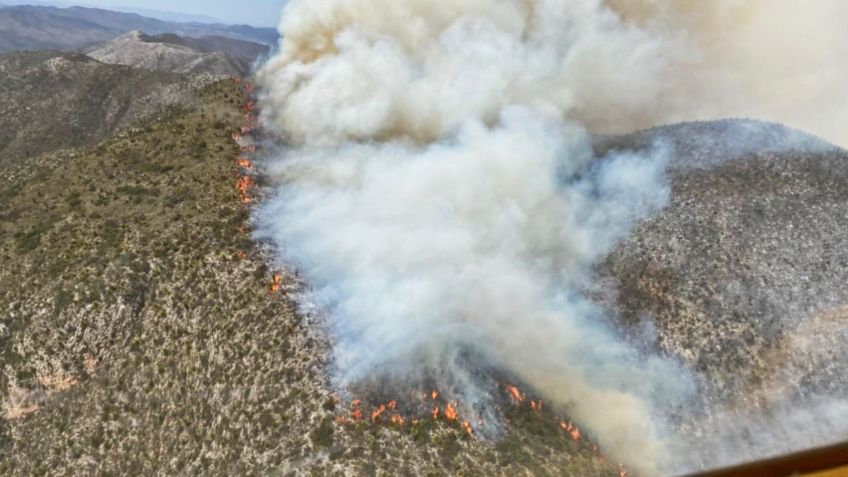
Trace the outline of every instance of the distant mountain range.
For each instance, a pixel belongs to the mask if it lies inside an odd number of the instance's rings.
[[[133,13],[165,21],[187,23],[187,22],[210,23],[217,23],[222,24],[226,22],[220,18],[199,14],[183,13],[171,11],[165,11],[147,8],[136,7],[117,4],[119,5],[109,5],[107,9],[120,12]],[[7,6],[33,5],[38,6],[50,6],[64,8],[72,7],[74,6],[92,8],[104,8],[93,3],[93,0],[81,0],[77,1],[69,0],[0,0],[0,7]]]
[[[219,36],[195,38],[181,37],[170,33],[154,36],[148,35],[140,31],[133,31],[106,43],[82,50],[89,56],[104,63],[130,66],[157,71],[179,73],[202,73],[231,76],[242,76],[248,73],[252,63],[259,57],[268,53],[269,48],[261,44]]]
[[[93,8],[74,7],[62,8],[43,6],[0,6],[0,52],[47,49],[73,51],[110,41],[130,31],[142,31],[149,35],[173,34],[189,38],[220,37],[253,42],[269,46],[275,45],[280,36],[274,28],[259,28],[243,25],[208,24],[195,22],[187,23],[168,22],[132,13],[125,13]]]

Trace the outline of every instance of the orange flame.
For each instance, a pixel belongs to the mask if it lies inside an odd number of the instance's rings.
[[[352,407],[353,409],[352,416],[355,421],[361,421],[363,418],[363,412],[361,408],[362,401],[358,399],[352,402]]]
[[[377,421],[382,415],[386,410],[386,406],[384,405],[380,405],[380,407],[372,412],[372,413],[371,417],[372,421]]]
[[[508,385],[507,388],[513,397],[517,402],[522,402],[525,400],[525,396],[516,386],[512,385]]]
[[[404,416],[398,412],[399,405],[397,400],[392,400],[373,409],[370,415],[371,421],[376,423],[385,417],[392,424],[399,426],[404,426],[409,423],[412,425],[419,425],[422,419],[411,419]],[[469,435],[474,436],[474,429],[470,421],[461,418],[458,409],[458,403],[448,403],[444,408],[437,406],[433,407],[431,414],[433,419],[436,420],[443,416],[447,420],[452,422],[457,421],[465,432]],[[342,416],[336,418],[336,422],[340,424],[346,424],[354,422],[359,422],[364,418],[363,407],[363,402],[360,398],[351,402],[351,410],[350,417]],[[441,395],[438,391],[434,391],[424,396],[426,398],[431,397],[435,400]],[[282,274],[278,273],[274,275],[275,279],[275,283],[281,283],[282,279]],[[482,425],[482,419],[479,424]]]
[[[247,169],[252,169],[253,167],[253,162],[248,159],[244,157],[239,157],[237,161],[240,168],[241,167]]]
[[[445,417],[450,421],[454,421],[457,419],[458,415],[456,408],[451,404],[450,403],[446,406],[445,413]]]
[[[540,401],[531,401],[531,408],[535,411],[541,411],[543,408],[543,403],[540,399]]]
[[[252,201],[249,192],[252,187],[254,183],[252,178],[248,176],[243,176],[238,179],[237,184],[237,188],[240,194],[242,204],[250,204]]]
[[[565,421],[560,421],[560,426],[564,431],[568,432],[575,441],[579,441],[581,437],[581,432],[579,428],[573,424],[569,422],[569,423],[563,422]]]
[[[241,135],[239,132],[235,132],[232,137],[233,139],[236,143],[240,143],[241,141]]]
[[[274,274],[273,278],[273,282],[271,286],[271,292],[278,292],[282,287],[283,277],[281,273],[278,272]]]
[[[248,204],[252,201],[250,197],[250,189],[253,185],[253,179],[248,176],[239,177],[236,183],[236,189],[238,189],[242,204]]]
[[[466,420],[465,419],[462,423],[463,428],[468,434],[473,436],[474,433],[473,428],[470,422]]]
[[[628,477],[628,473],[624,465],[620,463],[619,468],[619,477]]]

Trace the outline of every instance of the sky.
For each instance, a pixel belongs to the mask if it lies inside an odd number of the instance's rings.
[[[277,27],[284,0],[135,0],[81,0],[77,2],[70,0],[43,1],[0,1],[0,4],[14,3],[19,4],[50,4],[60,6],[81,5],[116,10],[139,9],[211,17],[224,23],[239,24],[247,24],[263,27]]]

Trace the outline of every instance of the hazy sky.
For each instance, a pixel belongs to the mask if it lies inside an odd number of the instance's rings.
[[[228,23],[246,23],[258,26],[276,26],[283,5],[286,0],[181,0],[177,1],[169,0],[85,0],[80,2],[105,7],[132,7],[175,12],[204,15],[220,19]]]
[[[196,15],[202,15],[215,18],[227,23],[244,23],[256,26],[267,26],[276,27],[279,19],[281,10],[286,0],[85,0],[27,1],[23,0],[18,2],[0,1],[0,4],[17,3],[21,4],[32,3],[47,3],[65,6],[69,4],[100,7],[119,10],[123,7],[153,10]]]

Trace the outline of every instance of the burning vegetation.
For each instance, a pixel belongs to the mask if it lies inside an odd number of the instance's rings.
[[[257,147],[258,120],[256,103],[249,99],[242,108],[244,122],[237,132],[233,133],[232,139],[239,147],[239,153],[236,158],[236,188],[240,203],[248,207],[256,203],[257,185],[257,169],[255,165],[255,161],[258,148]],[[284,275],[280,272],[275,272],[272,277],[272,282],[269,288],[271,293],[278,293],[283,289]],[[255,91],[255,87],[253,82],[239,78],[236,83],[242,87],[250,99]],[[243,224],[240,228],[241,233],[248,233],[249,227]],[[247,257],[243,252],[242,257]]]
[[[474,425],[471,419],[463,415],[463,406],[461,402],[447,399],[441,391],[434,389],[424,393],[414,391],[409,394],[414,397],[401,403],[396,398],[384,401],[372,399],[353,399],[341,412],[337,412],[334,421],[338,426],[385,425],[397,429],[410,429],[415,432],[428,430],[441,423],[470,439],[477,439],[476,428],[482,428],[485,422],[479,418]],[[237,174],[236,187],[240,203],[249,208],[257,203],[257,169],[255,165],[258,138],[257,109],[255,102],[249,101],[243,106],[244,122],[237,132],[233,134],[233,140],[239,145],[239,153],[236,158]],[[567,438],[579,445],[589,446],[594,454],[602,459],[598,446],[587,441],[583,436],[579,427],[572,422],[553,416],[543,415],[545,408],[542,400],[531,399],[517,385],[505,384],[502,388],[504,392],[502,398],[504,405],[516,408],[527,408],[541,418],[555,420]],[[283,290],[285,278],[283,272],[274,272],[269,289],[270,293],[278,293]],[[252,83],[244,81],[244,89],[249,95],[254,91]],[[249,227],[245,225],[241,226],[242,233],[248,233]],[[625,476],[627,472],[622,465],[620,475]],[[339,400],[333,397],[334,407]]]
[[[242,204],[249,205],[254,202],[254,189],[256,185],[254,160],[257,149],[256,147],[254,133],[256,126],[255,103],[248,101],[243,108],[244,112],[245,124],[240,128],[239,132],[233,133],[233,139],[238,145],[240,149],[240,153],[236,159],[238,169],[236,187]],[[244,82],[246,91],[252,91],[253,87],[251,82]]]
[[[385,425],[400,429],[409,428],[419,429],[439,423],[444,423],[456,429],[470,439],[476,439],[475,425],[461,414],[461,402],[447,400],[440,390],[434,389],[424,394],[419,400],[413,399],[403,406],[395,399],[368,405],[361,399],[353,399],[347,408],[336,416],[334,420],[337,425],[348,426],[364,424]],[[239,145],[239,153],[236,158],[237,174],[236,187],[241,204],[250,207],[257,202],[257,171],[255,165],[257,150],[257,106],[253,101],[248,101],[243,107],[244,123],[237,132],[233,134],[233,140]],[[516,408],[528,408],[541,417],[545,409],[542,400],[531,399],[516,385],[504,384],[504,401]],[[579,427],[572,422],[554,417],[566,437],[575,443],[590,446],[594,454],[605,460],[597,445],[589,442],[584,438]],[[271,293],[278,293],[283,289],[284,275],[280,272],[274,272],[269,289]],[[250,96],[254,90],[253,83],[244,81],[244,89]],[[626,476],[627,472],[622,464],[620,468],[620,476]],[[480,418],[476,425],[482,427],[485,422]],[[410,395],[422,396],[420,392],[414,392]],[[242,226],[243,231],[249,230],[247,226]],[[334,403],[340,399],[333,398]]]
[[[415,475],[544,475],[538,469],[577,468],[579,475],[608,475],[615,470],[566,438],[551,421],[543,436],[537,433],[538,416],[529,425],[515,419],[506,443],[486,441],[478,418],[470,418],[467,402],[458,402],[448,389],[435,393],[436,385],[419,386],[416,395],[375,396],[364,392],[356,410],[340,404],[329,410],[323,359],[325,347],[285,298],[296,275],[268,269],[248,240],[253,231],[248,212],[260,203],[261,191],[255,184],[250,191],[252,202],[244,205],[233,183],[244,173],[261,182],[250,146],[243,152],[239,143],[258,145],[257,132],[241,135],[243,89],[226,82],[213,88],[202,110],[179,114],[91,150],[65,157],[48,181],[20,182],[7,204],[26,218],[41,219],[42,209],[29,210],[28,204],[59,204],[51,213],[77,212],[73,231],[46,229],[41,248],[62,251],[43,256],[48,266],[42,270],[25,268],[42,249],[22,253],[23,236],[6,238],[10,275],[23,277],[10,318],[32,316],[33,326],[23,337],[60,347],[69,337],[55,323],[80,325],[79,317],[116,326],[102,329],[96,349],[108,352],[80,363],[75,340],[62,355],[81,383],[57,398],[38,401],[38,415],[9,422],[9,434],[0,429],[0,475],[90,474],[90,460],[75,453],[93,457],[102,473],[127,474],[233,473],[235,469],[262,474],[291,470],[308,460],[303,472],[329,476],[339,465],[356,475],[392,474]],[[79,261],[107,271],[110,263],[126,263],[118,277],[105,273],[87,278],[71,268],[57,279],[56,268],[80,253]],[[90,179],[99,188],[88,196],[82,188],[82,205],[65,204],[56,194],[69,182],[80,188]],[[52,306],[54,291],[38,284],[61,284],[68,292],[56,295],[55,314],[39,316],[38,307]],[[135,151],[146,168],[135,170],[118,160],[122,150]],[[198,161],[189,146],[202,140],[209,142],[210,160]],[[32,385],[50,391],[63,385],[32,372]],[[102,426],[105,413],[132,427],[111,430]],[[116,313],[108,304],[117,299],[134,305]],[[108,341],[115,337],[140,346],[110,347]],[[142,333],[132,325],[140,316],[152,325]],[[220,389],[258,389],[258,393],[219,393]],[[204,449],[221,449],[209,459],[197,459]],[[210,337],[194,347],[184,345],[200,336]],[[352,422],[342,425],[335,420],[342,413]],[[208,431],[186,436],[185,427]],[[371,416],[382,404],[386,407],[374,422]],[[68,434],[66,423],[73,421],[76,431]],[[448,420],[449,407],[457,413],[456,420]],[[512,406],[519,416],[532,412]],[[438,406],[438,421],[429,415]],[[127,369],[133,370],[133,379],[125,379]],[[73,241],[55,240],[59,233]],[[144,295],[145,286],[157,291]],[[119,189],[130,182],[135,188]]]
[[[337,416],[336,422],[341,425],[346,425],[364,422],[366,415],[370,416],[370,422],[375,424],[386,423],[399,427],[423,425],[427,421],[444,421],[457,424],[468,436],[474,436],[474,430],[470,421],[460,417],[458,402],[446,402],[439,398],[443,395],[438,391],[434,390],[423,394],[421,402],[408,405],[402,409],[397,400],[392,400],[371,406],[370,412],[364,411],[363,399],[354,399],[349,406],[349,413]]]
[[[338,425],[347,426],[368,423],[375,425],[386,424],[396,428],[430,426],[441,422],[457,428],[470,438],[476,438],[475,426],[484,427],[483,419],[478,420],[476,425],[462,415],[462,403],[445,399],[443,393],[437,390],[422,393],[415,391],[410,391],[409,396],[416,396],[402,403],[394,399],[384,402],[377,400],[375,404],[369,405],[362,399],[355,399],[337,415],[335,420]],[[532,399],[515,384],[505,383],[502,387],[501,406],[524,413],[529,411],[534,418],[549,423],[560,430],[564,438],[579,448],[591,453],[603,463],[610,464],[597,443],[586,437],[580,427],[572,421],[556,415],[539,399]],[[618,468],[620,477],[626,477],[628,472],[624,465],[619,464]]]

